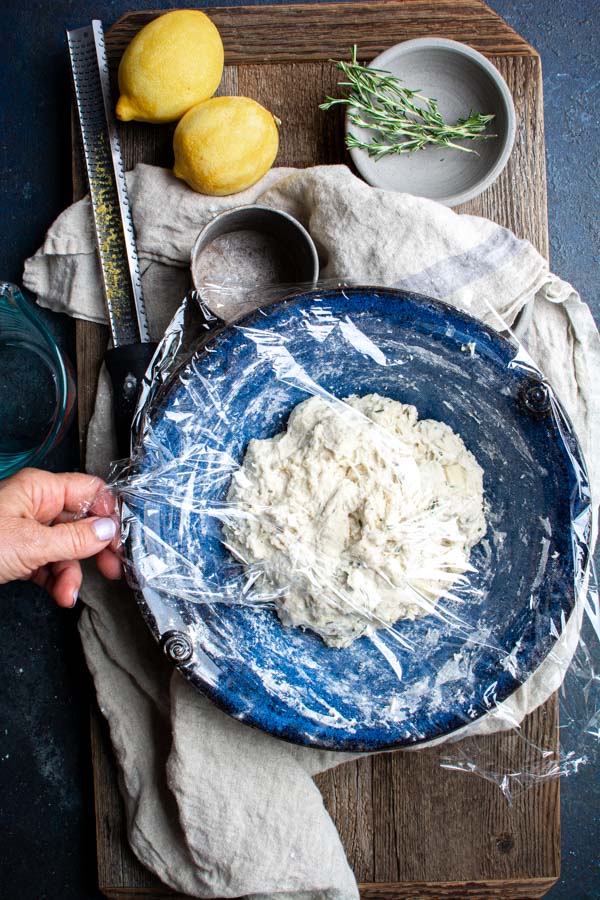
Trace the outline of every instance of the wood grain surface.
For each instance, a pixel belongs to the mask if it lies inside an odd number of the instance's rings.
[[[437,34],[463,41],[484,52],[504,75],[515,101],[518,129],[515,149],[506,170],[492,187],[460,210],[493,219],[534,244],[547,257],[548,249],[541,71],[538,55],[493,12],[477,0],[406,0],[378,2],[206,10],[222,33],[228,63],[220,93],[244,93],[264,103],[283,120],[278,165],[302,166],[348,162],[343,145],[341,115],[319,113],[317,105],[336,86],[336,73],[327,59],[345,55],[355,41],[368,58],[401,39]],[[316,778],[326,806],[338,828],[364,898],[393,900],[405,898],[542,898],[559,876],[559,782],[544,782],[517,797],[511,808],[496,785],[483,778],[440,768],[437,750],[406,753],[389,753],[349,763]],[[108,897],[171,898],[177,897],[137,862],[127,843],[123,811],[106,726],[97,710],[92,710],[92,744],[96,806],[99,887]],[[493,764],[510,758],[515,767],[527,769],[534,744],[557,748],[557,703],[554,697],[524,722],[525,741],[506,734],[484,738],[478,749]],[[80,432],[85,453],[85,432],[92,411],[98,373],[107,338],[107,328],[89,323],[77,322],[77,352]],[[172,126],[156,127],[131,123],[120,127],[126,169],[140,162],[170,166]],[[107,34],[107,49],[114,77],[120,54],[135,32],[158,13],[141,11],[125,15]],[[73,159],[74,197],[86,191],[81,159],[75,143]],[[470,743],[461,743],[467,757]]]
[[[357,42],[365,55],[372,58],[382,50],[400,41],[423,36],[439,36],[466,42],[486,55],[537,56],[536,52],[500,16],[479,0],[377,0],[370,2],[215,8],[205,10],[221,32],[228,63],[234,64],[283,62],[328,59],[347,55],[351,46]],[[162,11],[140,11],[128,13],[113,28],[111,51],[118,58],[135,33]]]

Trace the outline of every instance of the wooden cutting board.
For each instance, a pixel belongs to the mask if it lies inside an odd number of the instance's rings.
[[[278,165],[299,167],[346,162],[341,115],[320,113],[318,104],[335,89],[337,78],[329,59],[347,57],[350,46],[357,42],[362,58],[371,58],[396,42],[426,35],[447,37],[467,43],[487,55],[504,75],[515,100],[518,136],[511,160],[497,183],[461,210],[489,217],[531,241],[545,257],[548,251],[541,70],[538,54],[481,0],[377,0],[351,3],[217,8],[206,10],[219,29],[224,42],[227,62],[221,93],[247,94],[265,105],[283,121]],[[542,898],[559,877],[559,782],[545,782],[520,795],[510,808],[497,786],[480,777],[441,769],[434,752],[390,753],[343,765],[317,779],[326,806],[338,828],[364,898],[398,900],[405,898]],[[127,844],[115,767],[104,723],[97,709],[92,713],[92,750],[95,786],[99,888],[109,897],[151,898],[176,896],[137,862]],[[77,321],[77,362],[79,385],[79,420],[83,455],[86,430],[94,402],[98,373],[107,340],[107,328]],[[172,162],[171,139],[173,126],[153,126],[134,123],[120,127],[126,169],[141,162],[170,166]],[[126,14],[107,33],[107,49],[113,76],[123,50],[136,32],[159,13],[140,11]],[[495,761],[510,759],[515,768],[528,769],[528,741],[501,734],[479,741],[492,769]],[[531,743],[557,748],[557,704],[554,697],[525,721],[523,731]],[[78,199],[86,189],[79,147],[73,147],[74,196]]]

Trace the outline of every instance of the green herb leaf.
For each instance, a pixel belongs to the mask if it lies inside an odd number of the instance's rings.
[[[458,119],[454,125],[445,123],[435,99],[423,96],[418,89],[407,89],[399,79],[390,72],[361,65],[357,58],[357,48],[355,44],[351,52],[351,62],[332,61],[345,77],[338,85],[345,89],[344,96],[337,98],[328,97],[319,108],[325,111],[342,104],[350,108],[349,121],[355,126],[372,131],[374,135],[370,141],[362,140],[350,131],[346,136],[346,147],[365,150],[376,160],[389,155],[414,152],[431,145],[456,149],[465,152],[477,152],[455,142],[465,140],[488,140],[498,136],[485,131],[495,115],[475,113],[471,110],[468,116]]]

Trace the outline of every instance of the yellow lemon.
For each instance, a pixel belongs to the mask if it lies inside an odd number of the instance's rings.
[[[192,107],[212,96],[218,87],[222,77],[224,58],[223,45],[217,28],[205,14],[196,10],[175,10],[153,20],[134,37],[121,59],[118,76],[120,95],[116,108],[117,117],[124,121],[134,120],[159,123],[177,120]]]
[[[179,122],[174,134],[175,175],[184,180],[197,192],[212,195],[228,195],[244,190],[258,181],[271,167],[277,154],[279,139],[277,126],[273,115],[254,100],[244,97],[216,97],[194,107]]]

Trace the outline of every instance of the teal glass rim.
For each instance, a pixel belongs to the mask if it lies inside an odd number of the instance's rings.
[[[12,452],[2,448],[2,439],[0,435],[0,478],[4,478],[27,466],[37,466],[63,438],[73,418],[75,407],[76,388],[71,364],[62,354],[51,333],[17,286],[7,282],[0,282],[0,340],[22,348],[24,352],[35,353],[50,372],[54,389],[54,411],[44,437],[32,447]]]

